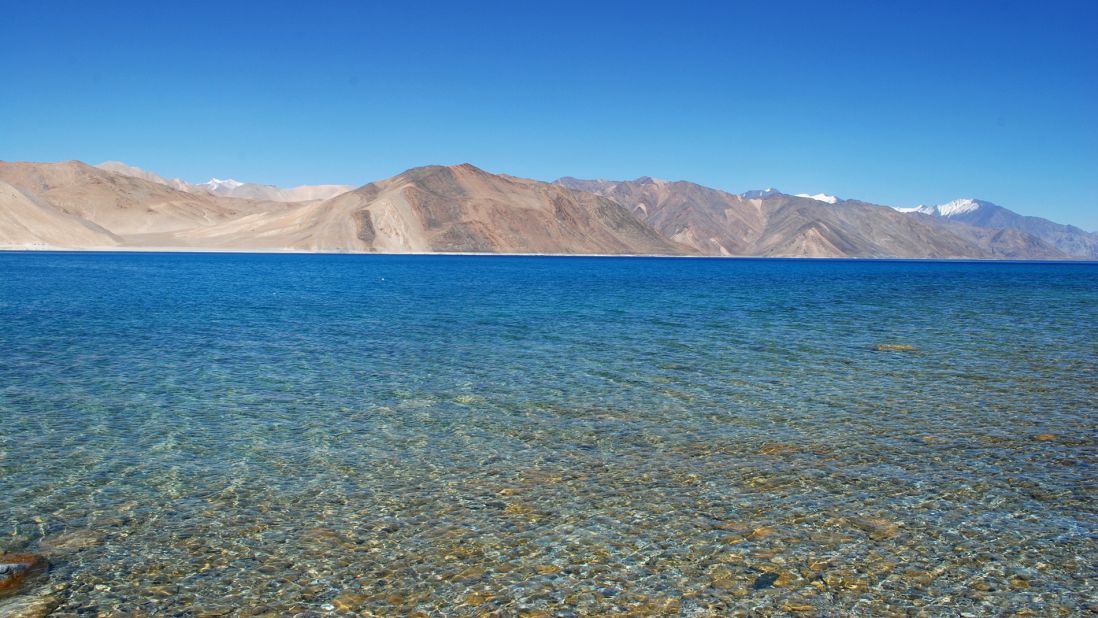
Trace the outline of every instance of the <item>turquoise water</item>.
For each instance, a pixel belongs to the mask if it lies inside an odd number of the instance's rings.
[[[51,570],[20,588],[19,596],[49,594],[58,615],[610,615],[1048,615],[1086,615],[1098,602],[1096,475],[1098,400],[1098,264],[1047,264],[489,257],[0,253],[0,551],[44,553]],[[876,351],[880,344],[912,345],[914,351]]]

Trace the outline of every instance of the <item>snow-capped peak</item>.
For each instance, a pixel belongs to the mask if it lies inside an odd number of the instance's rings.
[[[964,214],[979,209],[982,205],[981,201],[969,198],[962,198],[936,207],[938,214],[944,217],[949,217]]]
[[[921,204],[915,207],[894,207],[894,209],[902,213],[919,213],[933,216],[938,214],[937,213],[936,207],[923,205]]]
[[[935,206],[920,205],[913,208],[896,208],[896,210],[906,213],[917,213],[947,218],[962,215],[973,212],[984,206],[990,206],[990,203],[975,199],[969,198],[963,198],[952,201],[948,203]]]
[[[224,180],[215,178],[211,178],[211,180],[200,185],[207,188],[212,191],[216,191],[220,189],[230,190],[242,186],[244,183],[231,179],[226,179]]]
[[[804,193],[796,194],[797,197],[807,198],[831,204],[836,204],[839,200],[839,198],[835,196],[822,193],[812,195]]]

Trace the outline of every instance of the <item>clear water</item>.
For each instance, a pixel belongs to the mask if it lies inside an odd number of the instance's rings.
[[[0,550],[42,552],[52,567],[18,595],[51,594],[56,615],[615,615],[1084,615],[1098,604],[1096,475],[1098,400],[1098,265],[487,257],[0,253]],[[912,344],[914,352],[876,352],[877,344]]]

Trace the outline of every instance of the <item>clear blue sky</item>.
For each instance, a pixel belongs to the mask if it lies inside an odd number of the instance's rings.
[[[361,184],[422,164],[470,162],[492,171],[544,180],[561,176],[684,179],[736,192],[773,185],[787,192],[825,192],[901,206],[977,196],[1020,211],[1098,230],[1098,2],[977,1],[755,2],[417,2],[132,2],[0,1],[0,160],[119,160],[192,182],[218,176],[282,185],[330,182]]]

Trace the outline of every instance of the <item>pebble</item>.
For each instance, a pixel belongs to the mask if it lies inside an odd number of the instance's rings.
[[[779,578],[779,574],[767,572],[760,575],[754,582],[752,587],[756,590],[766,589],[772,587]]]
[[[61,604],[61,600],[54,590],[48,588],[33,594],[29,594],[8,599],[0,599],[0,616],[7,618],[44,618],[48,616]]]
[[[105,535],[103,531],[85,528],[65,532],[42,539],[38,546],[40,550],[50,555],[75,553],[95,546],[101,543]]]
[[[13,589],[21,583],[27,576],[36,571],[45,569],[47,562],[43,556],[36,554],[2,554],[0,558],[0,591]]]
[[[872,540],[886,540],[892,538],[898,533],[899,525],[884,518],[870,517],[851,518],[851,523],[856,527],[867,533]]]

